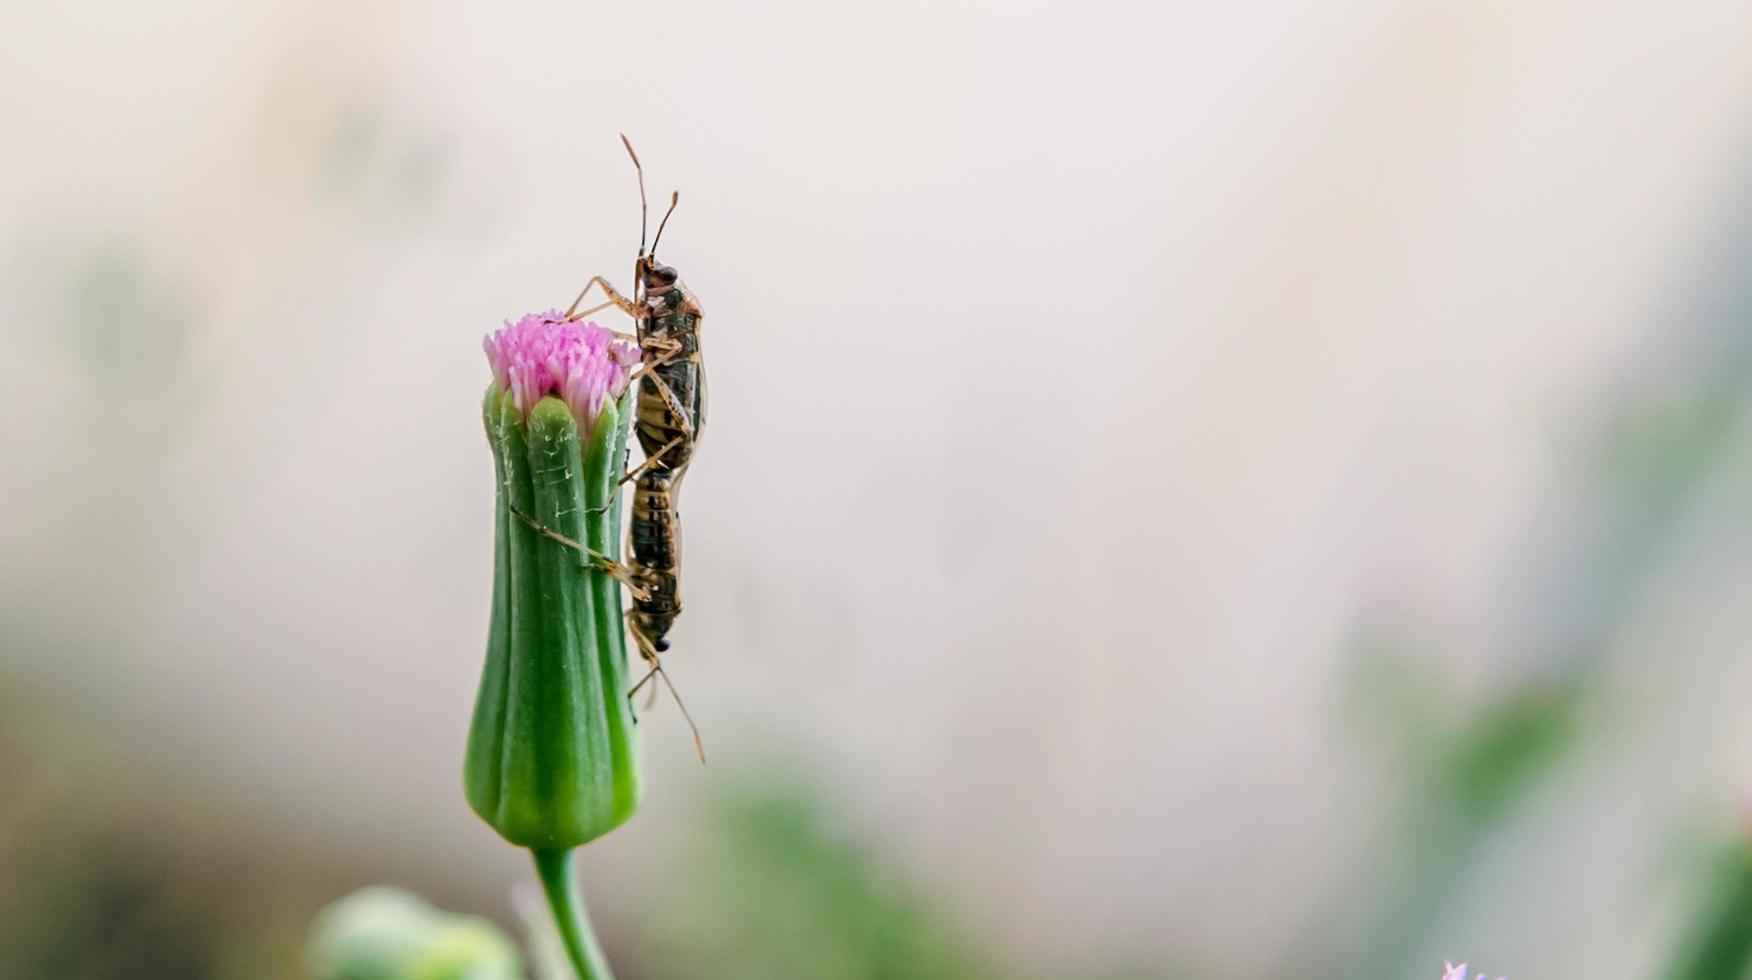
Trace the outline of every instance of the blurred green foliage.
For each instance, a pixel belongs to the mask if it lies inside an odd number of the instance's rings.
[[[64,353],[84,371],[101,374],[104,384],[128,386],[135,391],[171,392],[179,388],[195,337],[206,317],[195,286],[169,273],[148,242],[129,230],[59,227],[16,231],[8,244],[7,261],[0,268],[0,282],[19,314],[49,327],[44,333],[65,345]]]
[[[1345,706],[1362,734],[1390,757],[1400,821],[1398,842],[1371,853],[1370,860],[1394,869],[1375,899],[1377,910],[1364,951],[1355,959],[1339,955],[1309,975],[1386,980],[1408,974],[1424,954],[1423,944],[1442,930],[1470,870],[1498,823],[1570,761],[1581,742],[1589,702],[1588,674],[1578,673],[1566,682],[1529,682],[1481,705],[1462,706],[1460,693],[1431,663],[1384,644],[1372,644],[1359,656]]]
[[[816,797],[796,782],[775,781],[729,789],[717,803],[702,857],[644,952],[651,978],[714,978],[718,980],[963,980],[1020,975],[955,924],[954,917],[884,858],[853,838]]]
[[[1752,977],[1752,835],[1743,835],[1739,840],[1723,847],[1712,871],[1713,879],[1697,909],[1695,922],[1680,943],[1673,968],[1666,976],[1671,980],[1745,980]]]
[[[1407,828],[1415,842],[1436,851],[1505,813],[1543,778],[1559,770],[1579,741],[1589,700],[1585,674],[1566,681],[1529,682],[1482,705],[1468,705],[1462,714],[1460,693],[1430,662],[1383,646],[1373,646],[1358,657],[1347,695],[1347,713],[1365,739],[1387,756],[1401,792]]]
[[[409,892],[386,886],[373,886],[337,901],[323,911],[314,925],[307,958],[315,980],[518,980],[522,975],[521,956],[512,941],[492,923],[482,918],[444,913]]]
[[[331,869],[310,861],[286,860],[235,833],[217,834],[206,813],[154,806],[148,786],[93,745],[89,722],[10,692],[0,679],[0,978],[27,980],[117,980],[146,977],[185,980],[286,980],[302,976],[296,953]]]
[[[1486,707],[1472,723],[1449,740],[1442,762],[1433,773],[1443,790],[1433,802],[1466,828],[1477,827],[1499,816],[1537,784],[1539,779],[1555,771],[1576,740],[1582,704],[1579,687],[1527,686]]]
[[[1745,416],[1752,399],[1752,288],[1741,271],[1752,243],[1752,213],[1745,210],[1688,294],[1686,315],[1653,325],[1661,344],[1636,370],[1643,383],[1612,393],[1599,416],[1602,455],[1582,457],[1550,512],[1556,535],[1533,534],[1505,566],[1523,578],[1518,590],[1539,597],[1538,613],[1507,636],[1505,662],[1517,664],[1523,676],[1509,679],[1465,722],[1452,719],[1456,693],[1420,659],[1364,646],[1347,705],[1368,740],[1388,750],[1404,839],[1369,860],[1391,870],[1376,883],[1378,910],[1358,957],[1327,953],[1320,975],[1367,979],[1404,976],[1466,891],[1478,858],[1503,820],[1562,773],[1585,738],[1588,697],[1605,671],[1616,633],[1665,569],[1667,553],[1712,481],[1746,446]],[[1675,974],[1686,979],[1739,977],[1721,971],[1737,934],[1725,924],[1696,936],[1702,972]],[[1716,906],[1730,922],[1734,885],[1725,883]],[[1735,881],[1743,858],[1728,858],[1726,880]],[[1312,936],[1339,925],[1337,916],[1326,916]]]
[[[314,148],[315,160],[310,191],[314,200],[325,205],[344,207],[351,217],[362,222],[411,224],[428,216],[434,209],[450,164],[453,145],[443,134],[398,120],[381,105],[368,101],[352,101],[338,107],[332,127]]]
[[[701,829],[698,850],[688,872],[636,950],[616,955],[622,974],[655,980],[740,980],[974,980],[1072,975],[1123,980],[1189,975],[1163,968],[1123,970],[1084,964],[1065,970],[1022,967],[1002,949],[962,926],[948,906],[898,869],[892,857],[860,842],[807,780],[764,778],[721,792]],[[503,935],[480,920],[440,913],[410,894],[374,887],[334,904],[315,925],[310,952],[318,980],[494,980],[512,975]],[[556,943],[545,909],[528,908],[537,977],[569,977],[570,969],[540,948]]]
[[[100,980],[104,978],[171,977],[200,980],[219,976],[220,953],[198,890],[184,883],[179,886],[165,868],[114,847],[74,850],[63,840],[30,859],[16,853],[3,860],[9,883],[0,887],[0,977]]]

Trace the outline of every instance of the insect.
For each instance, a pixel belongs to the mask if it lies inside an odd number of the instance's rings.
[[[655,677],[670,689],[691,729],[703,762],[704,752],[699,733],[661,663],[661,655],[671,647],[667,637],[682,609],[679,595],[680,529],[677,495],[705,421],[705,381],[699,346],[699,328],[703,317],[697,299],[673,269],[656,261],[656,248],[680,197],[675,193],[648,251],[644,239],[648,216],[642,166],[624,133],[621,138],[637,172],[641,206],[641,241],[634,269],[635,295],[629,300],[601,276],[592,277],[566,312],[567,320],[577,320],[613,305],[635,319],[641,364],[636,373],[635,428],[645,459],[621,480],[634,482],[630,525],[631,559],[625,568],[520,514],[540,532],[588,554],[595,564],[627,584],[634,600],[627,624],[650,671],[629,691],[630,698]],[[577,310],[592,287],[601,289],[608,301],[585,311]]]
[[[703,316],[697,299],[673,269],[656,261],[656,248],[680,197],[673,198],[648,252],[642,235],[635,271],[636,296],[629,301],[601,276],[593,277],[567,312],[568,318],[581,317],[612,304],[635,318],[641,357],[635,428],[646,459],[624,479],[636,480],[631,531],[635,569],[650,596],[636,603],[631,619],[642,651],[651,662],[669,648],[668,634],[681,610],[676,589],[680,552],[678,492],[705,422],[705,383],[698,334]],[[584,313],[574,312],[592,286],[601,288],[609,301]],[[642,166],[624,134],[621,138],[638,172],[642,218],[646,211]]]

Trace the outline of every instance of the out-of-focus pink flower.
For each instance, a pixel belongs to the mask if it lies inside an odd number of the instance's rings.
[[[605,404],[619,399],[626,389],[632,367],[640,362],[638,346],[614,338],[611,331],[592,323],[569,322],[555,309],[545,313],[530,314],[483,339],[483,345],[495,380],[502,391],[509,392],[516,409],[526,414],[541,398],[552,394],[564,400],[579,424],[581,437],[588,439]]]
[[[1445,972],[1442,980],[1467,980],[1468,965],[1464,963],[1457,965],[1445,961]],[[1486,974],[1480,973],[1476,980],[1489,980]],[[1500,977],[1496,980],[1506,980]]]

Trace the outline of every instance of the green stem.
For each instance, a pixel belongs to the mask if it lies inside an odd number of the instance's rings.
[[[615,980],[591,927],[582,897],[571,873],[571,849],[531,851],[551,910],[568,955],[581,980]]]

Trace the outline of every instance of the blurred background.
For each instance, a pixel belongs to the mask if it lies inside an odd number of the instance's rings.
[[[1692,974],[1752,823],[1752,510],[1752,5],[1564,0],[1201,4],[909,2],[578,5],[191,1],[0,5],[0,325],[7,354],[0,441],[0,977],[301,977],[301,948],[316,909],[363,884],[389,881],[512,928],[528,862],[468,811],[459,772],[490,599],[492,470],[479,419],[483,333],[525,312],[565,306],[591,273],[626,284],[639,230],[634,178],[615,133],[633,138],[654,195],[683,192],[663,247],[704,301],[712,417],[684,495],[687,606],[669,662],[713,753],[703,770],[671,704],[645,724],[648,796],[639,818],[580,855],[597,927],[622,978],[1435,978],[1444,956],[1522,979],[1735,976],[1742,961]]]

